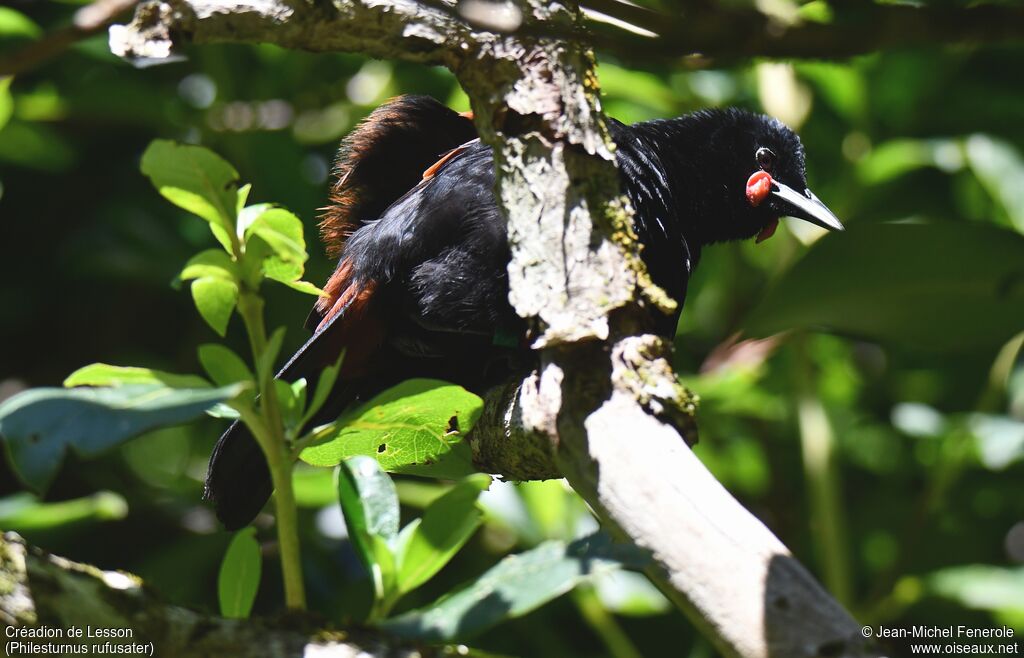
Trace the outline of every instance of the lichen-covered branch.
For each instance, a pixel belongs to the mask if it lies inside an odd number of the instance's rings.
[[[357,632],[318,629],[310,620],[299,616],[277,619],[232,620],[204,615],[162,602],[132,574],[105,571],[30,548],[14,532],[0,536],[0,624],[21,629],[60,629],[63,636],[36,638],[6,634],[3,642],[19,641],[30,646],[11,651],[11,655],[38,653],[32,646],[125,644],[146,645],[153,649],[151,655],[184,658],[208,658],[212,656],[245,656],[249,658],[290,658],[313,655],[324,658],[355,658],[359,657],[396,658],[453,655],[449,650],[424,647],[368,631]],[[110,638],[95,635],[128,630],[130,637]],[[82,638],[69,637],[71,629],[82,629]],[[87,655],[97,655],[100,651],[88,651]]]

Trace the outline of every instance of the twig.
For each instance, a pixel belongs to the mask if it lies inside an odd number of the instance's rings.
[[[98,33],[114,21],[119,15],[135,6],[139,0],[97,0],[91,4],[84,7],[75,12],[70,26],[57,30],[30,44],[21,50],[0,61],[0,76],[15,75],[39,66],[45,61],[58,55],[78,41]]]

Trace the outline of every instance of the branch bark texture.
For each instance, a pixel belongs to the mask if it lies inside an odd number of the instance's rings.
[[[49,554],[28,546],[15,533],[6,533],[0,539],[0,625],[22,628],[45,627],[56,629],[130,629],[134,635],[129,639],[114,639],[113,643],[151,644],[152,655],[182,658],[210,658],[216,656],[244,656],[248,658],[293,658],[297,656],[315,656],[325,658],[364,658],[368,657],[407,658],[453,655],[449,650],[426,648],[368,631],[357,633],[318,629],[306,618],[296,616],[274,620],[234,620],[204,615],[163,602],[145,588],[137,577],[121,572],[105,571]],[[60,644],[103,644],[106,639],[79,638],[16,639],[34,646]],[[11,642],[11,636],[5,634],[3,643]],[[11,655],[32,653],[21,649]]]
[[[166,57],[185,40],[196,43],[269,41],[296,49],[353,51],[449,66],[469,94],[482,138],[494,148],[499,199],[507,215],[512,258],[509,268],[512,304],[532,325],[531,339],[541,358],[535,375],[494,393],[484,421],[474,430],[477,462],[524,458],[504,472],[514,476],[563,474],[613,531],[653,553],[649,575],[726,655],[758,658],[880,656],[860,638],[860,626],[821,587],[774,536],[722,488],[687,448],[684,435],[693,433],[691,398],[676,382],[665,341],[648,333],[650,307],[668,308],[674,303],[648,281],[631,231],[629,201],[619,192],[613,149],[599,105],[592,53],[582,42],[548,36],[579,33],[579,9],[556,0],[518,0],[515,6],[522,26],[514,33],[485,31],[460,19],[455,7],[436,0],[427,5],[405,0],[334,0],[334,5],[296,0],[171,0],[142,4],[132,24],[111,30],[112,49],[126,56]]]
[[[654,11],[616,0],[585,0],[580,4],[639,29],[642,33],[598,22],[534,21],[510,1],[489,3],[481,19],[480,0],[376,0],[317,2],[306,0],[146,0],[129,29],[117,25],[111,32],[112,51],[130,58],[167,58],[176,39],[179,43],[266,42],[302,50],[356,52],[452,66],[472,53],[453,46],[453,41],[469,38],[471,42],[496,31],[526,39],[554,39],[587,43],[626,60],[671,59],[694,54],[728,59],[756,57],[844,58],[887,48],[905,48],[926,45],[980,45],[1024,41],[1024,8],[1005,4],[983,4],[969,7],[917,6],[865,2],[839,6],[831,23],[785,20],[750,8],[720,7],[703,0],[689,0],[679,14]]]

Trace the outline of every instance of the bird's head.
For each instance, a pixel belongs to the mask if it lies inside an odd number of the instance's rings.
[[[772,236],[781,217],[789,216],[805,220],[830,230],[844,230],[841,222],[810,190],[806,184],[804,150],[799,137],[779,120],[739,110],[710,110],[691,115],[694,120],[693,143],[698,167],[692,174],[699,179],[695,191],[697,205],[696,228],[702,244],[756,237],[759,242]]]

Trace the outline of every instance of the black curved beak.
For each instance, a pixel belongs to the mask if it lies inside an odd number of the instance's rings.
[[[790,216],[805,220],[829,230],[838,231],[846,230],[839,219],[808,188],[802,194],[782,183],[772,179],[771,196],[771,201],[774,208],[782,215]]]

